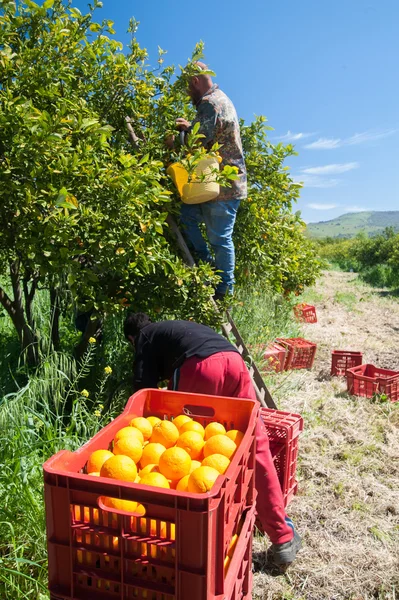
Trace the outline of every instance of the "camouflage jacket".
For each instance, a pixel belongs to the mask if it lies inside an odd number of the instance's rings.
[[[232,188],[222,187],[217,200],[236,200],[245,198],[247,194],[247,177],[237,113],[231,100],[215,84],[200,100],[196,105],[197,115],[192,124],[200,121],[200,128],[199,132],[206,136],[203,140],[205,148],[209,148],[216,142],[221,145],[220,152],[222,159],[222,166],[226,165],[237,166],[239,170],[239,179],[232,181]]]

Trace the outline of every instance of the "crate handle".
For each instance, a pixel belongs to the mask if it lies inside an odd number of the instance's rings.
[[[215,408],[207,406],[191,405],[185,405],[183,408],[183,413],[188,416],[193,417],[214,417],[215,413]]]
[[[105,505],[103,501],[104,496],[100,496],[96,498],[97,505],[101,510],[106,512],[119,514],[123,516],[130,515],[128,516],[143,517],[143,513],[139,513],[124,511],[119,509],[111,508]],[[136,502],[133,499],[132,502]]]

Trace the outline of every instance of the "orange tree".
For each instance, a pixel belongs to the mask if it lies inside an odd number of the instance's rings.
[[[135,38],[136,22],[130,22],[131,42],[127,49],[113,39],[112,21],[95,22],[93,13],[102,3],[95,1],[88,14],[82,14],[67,1],[47,0],[40,6],[30,0],[16,4],[12,1],[0,0],[0,236],[0,303],[11,318],[25,352],[33,364],[37,359],[38,332],[32,308],[37,289],[48,290],[52,312],[52,338],[55,348],[59,344],[58,321],[61,309],[88,311],[92,313],[83,342],[83,347],[94,330],[92,326],[99,316],[123,310],[125,305],[159,315],[169,314],[215,324],[216,318],[210,299],[216,277],[208,265],[187,268],[165,221],[169,212],[178,212],[178,202],[164,168],[171,158],[164,137],[174,129],[175,116],[192,114],[185,91],[186,81],[203,48],[198,45],[188,66],[176,80],[173,67],[164,67],[162,50],[155,70],[146,65],[147,54]],[[302,233],[303,223],[290,209],[299,192],[281,165],[293,148],[273,147],[265,139],[261,119],[242,129],[251,187],[250,199],[241,206],[236,231],[238,280],[242,283],[253,277],[265,278],[278,290],[295,290],[312,281],[318,269]],[[135,133],[128,140],[125,117],[129,116]]]

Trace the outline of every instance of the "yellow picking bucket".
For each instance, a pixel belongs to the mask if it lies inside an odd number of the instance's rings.
[[[166,172],[172,179],[176,187],[183,202],[189,204],[193,204],[202,203],[216,199],[220,192],[220,185],[216,182],[214,173],[215,169],[219,169],[219,162],[217,158],[210,157],[204,159],[199,162],[195,169],[194,177],[192,182],[188,183],[188,171],[179,163],[175,163],[169,166]],[[203,176],[206,178],[202,181],[194,180]]]

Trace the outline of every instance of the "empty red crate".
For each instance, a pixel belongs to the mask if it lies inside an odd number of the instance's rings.
[[[272,371],[279,372],[284,370],[284,366],[286,354],[286,350],[283,346],[276,343],[272,343],[267,347],[265,352],[263,356],[266,362],[264,369],[264,371],[268,372]]]
[[[270,444],[270,448],[283,493],[285,506],[287,506],[297,491],[296,469],[297,465],[299,436],[303,429],[303,418],[298,414],[266,408],[261,408],[261,415],[266,428]]]
[[[347,370],[347,386],[348,392],[352,395],[370,398],[377,394],[386,394],[393,402],[399,399],[398,393],[399,379],[399,372],[396,371],[378,368],[371,364],[364,364]]]
[[[286,348],[287,352],[284,366],[284,370],[295,369],[310,369],[313,365],[317,348],[317,344],[306,340],[302,338],[277,338],[276,341]]]
[[[294,312],[295,316],[299,321],[311,323],[317,323],[316,307],[311,305],[304,303],[294,306]]]
[[[159,600],[185,599],[200,600],[229,597],[224,576],[224,558],[245,509],[255,504],[256,494],[254,487],[255,467],[255,429],[260,405],[255,401],[151,389],[138,392],[130,398],[123,413],[76,452],[61,451],[44,464],[45,497],[49,569],[49,586],[52,600],[122,600],[148,598]],[[191,494],[91,476],[84,473],[84,467],[90,454],[95,450],[108,447],[119,429],[129,424],[133,417],[154,415],[164,419],[171,419],[181,413],[189,414],[204,425],[217,419],[228,429],[236,428],[246,433],[225,475],[219,477],[211,491],[205,494]],[[104,496],[138,501],[147,509],[144,517],[104,507],[100,499]]]
[[[363,357],[362,352],[345,351],[337,350],[333,350],[332,353],[331,376],[345,376],[347,369],[352,368],[358,366],[362,364]]]

